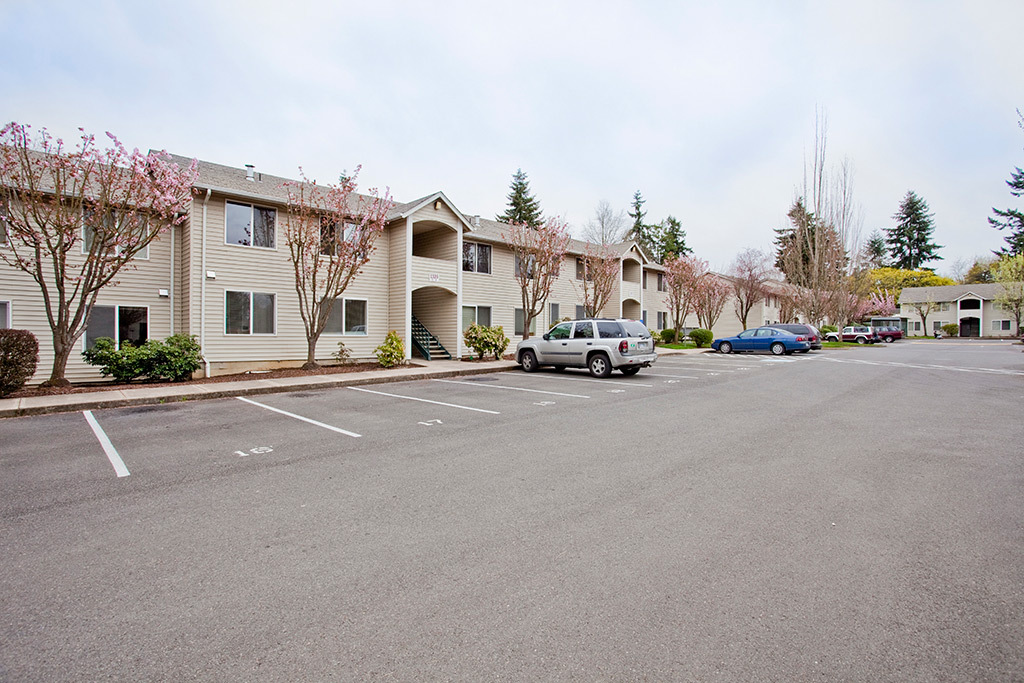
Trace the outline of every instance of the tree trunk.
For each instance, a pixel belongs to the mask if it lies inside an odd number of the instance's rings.
[[[319,335],[313,335],[307,338],[307,358],[305,363],[300,368],[304,370],[314,370],[319,368],[321,366],[315,361],[316,348]]]
[[[50,378],[43,383],[42,386],[51,387],[63,387],[70,386],[70,381],[66,379],[65,375],[67,362],[74,347],[74,342],[67,343],[56,334],[53,335],[54,359]]]

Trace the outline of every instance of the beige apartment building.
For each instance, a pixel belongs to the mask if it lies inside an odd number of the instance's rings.
[[[906,333],[911,336],[932,335],[945,324],[959,324],[959,337],[1010,337],[1020,335],[1021,331],[1015,328],[1013,316],[994,301],[1002,292],[1002,285],[994,283],[904,288],[901,292],[899,303],[900,307],[899,315],[903,319]],[[920,313],[922,309],[927,311],[927,330],[922,323]]]
[[[286,179],[261,173],[251,167],[236,168],[201,161],[188,220],[165,233],[135,260],[136,268],[123,271],[118,284],[101,290],[81,346],[82,351],[101,336],[120,342],[159,339],[178,333],[196,335],[202,349],[203,373],[212,376],[249,370],[300,365],[305,359],[306,343],[284,229],[287,219]],[[393,207],[370,260],[338,301],[317,348],[318,360],[329,361],[341,341],[354,359],[371,358],[390,330],[398,331],[408,356],[461,357],[468,353],[461,333],[471,322],[502,326],[512,340],[522,336],[523,314],[513,255],[502,236],[503,224],[464,213],[441,191]],[[651,261],[635,243],[619,244],[620,276],[603,316],[642,319],[654,331],[669,326],[662,266]],[[54,357],[40,289],[26,273],[5,264],[0,265],[0,326],[32,330],[40,340],[41,354],[34,384],[47,378]],[[531,327],[531,333],[545,331],[555,320],[582,316],[583,296],[577,261],[588,245],[574,240],[543,312]],[[99,372],[74,352],[68,362],[67,377],[74,382],[101,380]],[[729,301],[714,331],[717,337],[737,333],[741,326]],[[749,325],[778,321],[769,299],[752,312]],[[686,327],[697,327],[695,316],[690,315]]]

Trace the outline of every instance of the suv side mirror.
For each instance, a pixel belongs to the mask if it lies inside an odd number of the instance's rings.
[[[544,333],[542,336],[542,338],[546,341],[550,339],[550,334],[548,333]]]

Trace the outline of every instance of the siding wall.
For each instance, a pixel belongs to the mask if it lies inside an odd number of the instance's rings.
[[[135,268],[125,267],[118,278],[119,284],[101,289],[96,305],[119,305],[148,308],[148,337],[154,339],[163,339],[170,335],[170,316],[171,296],[161,297],[157,290],[170,290],[171,249],[169,232],[165,231],[149,245],[149,259],[135,259]],[[52,369],[53,359],[52,335],[46,314],[41,288],[27,273],[0,261],[0,301],[10,301],[12,329],[29,329],[39,339],[40,355],[36,373],[28,384],[37,384],[49,378]],[[100,381],[104,379],[97,369],[85,363],[81,356],[85,344],[83,335],[69,357],[65,376],[72,382]],[[76,246],[69,255],[69,262],[75,264],[83,262],[80,248]],[[5,244],[0,249],[10,250]]]
[[[407,239],[408,231],[405,218],[392,223],[386,230],[385,234],[388,247],[389,258],[387,264],[388,273],[387,292],[388,306],[387,329],[396,331],[403,339],[407,353],[411,345],[410,340],[406,339],[406,328],[411,315],[407,309],[406,293],[408,288],[406,268],[409,258],[407,247]]]

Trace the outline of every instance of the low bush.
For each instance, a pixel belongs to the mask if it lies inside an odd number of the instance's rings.
[[[379,363],[383,367],[388,368],[405,363],[404,344],[396,331],[392,330],[387,335],[383,343],[374,350]]]
[[[93,347],[83,352],[83,357],[88,364],[100,366],[102,376],[112,376],[116,382],[125,383],[144,377],[154,380],[182,381],[188,379],[200,366],[200,348],[194,336],[181,334],[171,336],[166,341],[149,340],[138,346],[126,344],[119,350],[111,338],[98,338]]]
[[[476,324],[472,324],[464,331],[464,338],[467,345],[476,352],[480,359],[489,354],[493,354],[495,360],[499,360],[511,341],[505,334],[502,326],[489,327]]]
[[[709,345],[713,341],[714,337],[713,333],[710,330],[699,328],[691,331],[689,335],[692,341],[696,344],[697,348],[702,348]]]
[[[153,354],[150,359],[151,365],[146,374],[153,379],[166,379],[172,381],[183,381],[191,378],[192,374],[200,368],[200,357],[201,349],[194,335],[177,334],[167,338],[163,343],[157,342],[146,342],[152,345]]]
[[[823,325],[819,330],[823,335],[827,333],[839,333],[839,327],[832,325]]]
[[[941,329],[945,335],[951,337],[955,337],[959,335],[959,325],[955,323],[950,323],[941,326]]]
[[[35,372],[38,364],[38,342],[34,334],[28,330],[0,329],[0,397],[5,396],[21,388]]]
[[[675,338],[676,330],[671,328],[666,328],[661,331],[660,334],[661,341],[666,344],[675,342]]]
[[[338,341],[337,350],[331,356],[340,364],[347,364],[352,359],[350,358],[351,354],[350,350],[346,347],[343,341]]]

